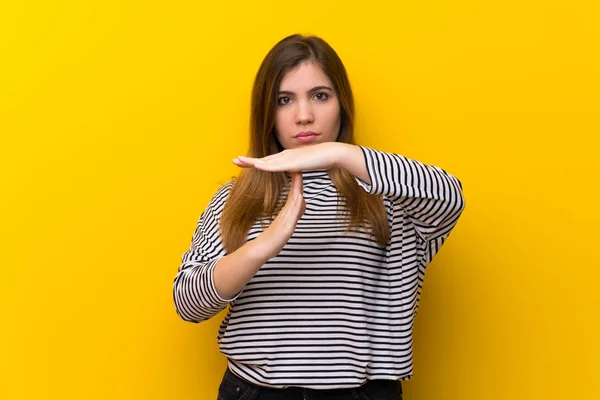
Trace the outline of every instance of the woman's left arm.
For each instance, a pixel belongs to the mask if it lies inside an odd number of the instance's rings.
[[[335,142],[329,142],[320,144],[287,150],[260,159],[240,156],[232,161],[241,168],[255,168],[267,171],[287,171],[291,172],[318,169],[343,168],[355,176],[358,183],[366,192],[387,197],[403,208],[413,222],[419,234],[425,241],[445,238],[456,223],[465,206],[461,182],[456,178],[440,168],[424,164],[397,154],[383,152],[365,147]]]
[[[440,168],[424,164],[397,154],[388,153],[361,146],[349,145],[340,146],[340,148],[335,165],[347,170],[357,178],[357,182],[366,192],[388,197],[401,206],[412,219],[420,235],[426,240],[434,240],[448,235],[450,231],[455,225],[465,206],[465,202],[462,192],[462,184],[458,179]]]

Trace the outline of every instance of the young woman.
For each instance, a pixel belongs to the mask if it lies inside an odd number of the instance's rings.
[[[353,138],[354,108],[352,92],[344,66],[335,51],[321,38],[292,35],[278,42],[265,57],[256,76],[252,93],[250,154],[232,160],[241,169],[241,175],[218,190],[199,219],[189,250],[184,253],[174,284],[174,300],[178,314],[186,321],[201,322],[230,307],[217,335],[221,351],[228,359],[228,367],[219,390],[219,399],[349,399],[391,400],[402,398],[401,382],[412,376],[412,331],[425,270],[448,236],[465,206],[460,181],[445,171],[402,156],[356,145]]]

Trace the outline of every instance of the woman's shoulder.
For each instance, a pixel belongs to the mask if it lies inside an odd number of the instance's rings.
[[[229,180],[228,182],[224,183],[219,183],[219,187],[214,193],[207,207],[218,213],[221,213],[233,186],[233,180]]]
[[[219,185],[217,189],[214,193],[211,200],[211,203],[218,202],[224,202],[229,195],[233,186],[233,180],[231,180],[224,183],[221,182],[217,184]]]
[[[216,197],[220,195],[228,195],[231,190],[233,186],[234,180],[230,180],[225,183],[220,183],[219,182],[220,186],[215,193],[216,194],[212,197]]]

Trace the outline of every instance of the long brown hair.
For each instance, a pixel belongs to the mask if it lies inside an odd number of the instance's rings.
[[[331,80],[340,102],[340,130],[337,141],[354,145],[354,100],[345,68],[337,53],[322,39],[314,36],[291,35],[283,39],[274,46],[265,57],[256,75],[252,93],[250,129],[250,141],[249,156],[260,158],[280,152],[283,148],[276,138],[275,127],[275,113],[280,82],[287,72],[306,61],[316,62]],[[234,181],[221,218],[221,235],[225,250],[230,254],[243,245],[252,226],[260,218],[266,217],[273,219],[283,205],[281,195],[288,182],[285,172],[274,173],[250,168],[244,169]],[[389,238],[389,228],[387,215],[383,202],[379,196],[368,194],[359,187],[353,175],[342,169],[334,168],[328,171],[335,186],[345,200],[350,222],[348,229],[356,228],[365,231],[370,227],[373,235],[379,244],[384,246]]]

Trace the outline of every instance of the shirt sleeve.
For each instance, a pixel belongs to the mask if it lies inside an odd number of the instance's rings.
[[[198,220],[191,242],[190,248],[182,255],[181,263],[174,281],[173,288],[174,303],[178,315],[186,321],[197,323],[208,319],[223,310],[233,299],[224,299],[218,293],[214,284],[213,274],[216,264],[226,253],[222,245],[219,226],[220,214],[224,205],[226,197],[230,188],[230,183],[219,189]]]
[[[413,223],[417,232],[425,242],[439,247],[455,225],[465,206],[461,182],[455,177],[440,168],[424,164],[397,154],[388,153],[360,146],[364,155],[369,178],[370,184],[356,177],[357,182],[366,192],[390,198],[397,205],[402,207]]]

